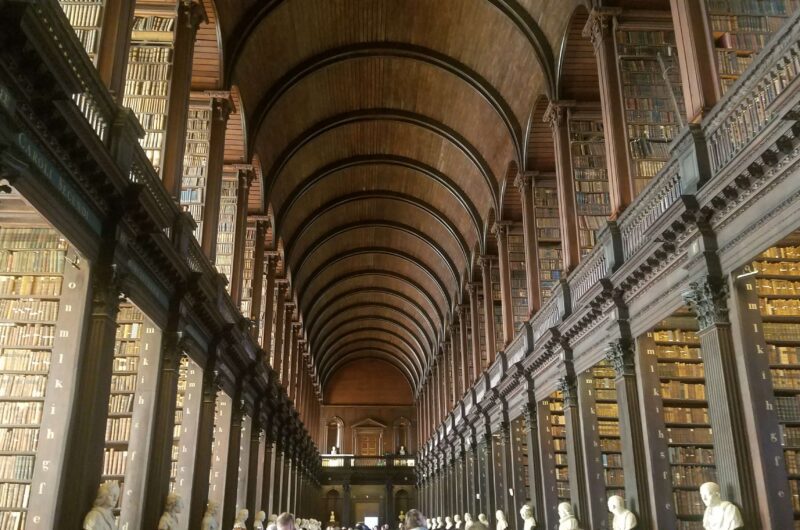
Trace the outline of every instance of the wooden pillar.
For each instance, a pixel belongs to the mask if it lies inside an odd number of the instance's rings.
[[[254,172],[250,169],[238,169],[238,176],[237,201],[236,208],[234,244],[231,273],[231,297],[236,307],[240,307],[243,287],[244,259],[247,225],[248,196],[251,183],[254,177]]]
[[[265,298],[264,303],[263,336],[261,346],[267,354],[267,363],[269,360],[269,355],[272,350],[272,336],[274,313],[276,274],[278,255],[274,253],[270,253],[267,257]]]
[[[284,321],[285,308],[284,306],[288,285],[284,279],[277,285],[277,301],[275,317],[274,345],[271,353],[272,357],[272,367],[278,376],[280,376],[282,364],[283,341]]]
[[[469,296],[472,339],[473,370],[472,379],[473,382],[479,378],[482,371],[480,339],[480,327],[478,294],[479,284],[475,283],[470,283],[467,287]]]
[[[294,302],[284,302],[285,313],[284,318],[283,343],[282,345],[280,381],[284,388],[289,388],[289,378],[292,364],[290,359],[293,342],[292,325],[292,321],[294,309]]]
[[[584,36],[590,38],[593,44],[597,61],[606,153],[606,159],[609,181],[612,217],[615,218],[632,202],[634,186],[629,164],[625,115],[621,97],[621,91],[612,23],[615,16],[622,11],[618,8],[593,8],[583,32]]]
[[[58,489],[55,513],[56,528],[80,528],[84,516],[92,507],[101,478],[104,455],[105,435],[110,393],[116,330],[116,318],[119,308],[121,282],[112,263],[115,244],[116,227],[110,223],[105,227],[104,240],[106,244],[99,258],[90,271],[90,288],[85,335],[78,354],[76,386],[72,408],[81,412],[72,415],[67,434],[63,469],[56,488]]]
[[[272,512],[272,501],[274,489],[274,456],[275,452],[273,439],[271,435],[271,427],[268,422],[266,426],[265,441],[265,448],[264,465],[262,471],[262,482],[261,509],[265,511],[269,516]]]
[[[97,50],[97,70],[103,82],[120,104],[124,95],[124,90],[130,45],[130,40],[134,17],[135,0],[118,0],[113,2],[107,2],[103,9],[103,20],[99,44]]]
[[[540,266],[538,256],[538,245],[536,229],[533,173],[521,173],[515,178],[515,183],[521,196],[526,273],[526,284],[528,300],[528,318],[532,317],[539,309],[541,305],[540,278]]]
[[[386,506],[385,515],[385,523],[390,525],[392,528],[396,519],[396,515],[394,511],[394,491],[393,483],[391,477],[387,477],[385,485]]]
[[[262,297],[264,274],[265,242],[267,222],[263,220],[256,220],[256,226],[252,286],[252,296],[250,318],[252,323],[251,330],[251,334],[254,340],[258,342],[259,331],[262,324],[260,317],[262,309]]]
[[[552,436],[550,430],[551,412],[548,398],[535,404],[536,412],[532,417],[536,419],[536,426],[538,442],[540,471],[536,484],[541,490],[542,503],[538,520],[544,528],[557,528],[559,520],[557,509],[559,502],[559,493],[557,489],[555,461],[556,455]]]
[[[208,21],[202,2],[197,0],[178,3],[172,59],[172,73],[170,82],[167,121],[165,130],[164,159],[162,179],[167,192],[178,202],[180,196],[183,158],[185,151],[186,128],[189,106],[194,46],[197,30],[201,22]]]
[[[484,467],[483,471],[484,475],[484,480],[481,489],[481,504],[487,517],[493,518],[496,509],[495,498],[495,485],[493,465],[494,461],[494,451],[491,428],[488,422],[488,418],[486,418],[486,429],[483,438],[481,450],[484,452]]]
[[[462,366],[462,361],[459,325],[456,315],[454,317],[453,322],[450,327],[451,343],[451,357],[453,370],[452,379],[452,386],[453,392],[452,401],[454,406],[463,394],[462,377],[459,371],[466,370],[466,366]],[[458,305],[455,310],[457,315],[460,307]]]
[[[671,13],[677,48],[678,60],[680,67],[682,92],[686,110],[687,122],[698,124],[705,115],[721,99],[721,89],[718,81],[717,68],[706,9],[706,3],[693,0],[670,0]]]
[[[469,390],[472,374],[469,373],[469,358],[467,329],[468,307],[463,303],[458,306],[459,332],[459,348],[461,356],[461,364],[462,368],[461,375],[461,388],[462,386],[461,397]]]
[[[497,482],[497,476],[501,476],[502,488],[495,482],[495,510],[502,510],[509,524],[510,530],[514,530],[515,510],[513,504],[513,499],[510,493],[512,489],[511,472],[512,468],[511,459],[511,445],[510,426],[508,422],[504,420],[500,425],[498,434],[495,438],[496,443],[493,449],[493,467],[495,475],[495,481]],[[488,514],[491,518],[494,514]]]
[[[204,221],[202,225],[202,235],[201,246],[204,253],[209,259],[211,263],[215,263],[217,244],[217,237],[220,207],[226,129],[229,116],[233,109],[229,94],[223,93],[212,98],[211,104],[212,112],[212,117],[209,135],[209,151],[207,173],[206,194],[204,204]]]
[[[251,520],[260,508],[258,492],[258,486],[260,479],[259,468],[262,439],[263,435],[261,421],[260,405],[258,403],[253,414],[248,448],[249,454],[248,464],[245,506],[249,512]]]
[[[559,386],[563,399],[563,406],[566,431],[567,459],[570,472],[569,480],[571,501],[577,518],[581,521],[587,520],[591,513],[587,488],[584,478],[585,472],[585,457],[581,439],[580,419],[578,407],[577,392],[575,376],[571,374],[571,366],[567,368],[568,373],[559,380]]]
[[[351,496],[351,490],[349,480],[345,478],[345,482],[343,485],[343,493],[342,519],[341,526],[352,526],[350,511],[351,513],[351,505],[352,501]]]
[[[480,471],[479,466],[480,458],[478,452],[479,450],[474,428],[470,428],[470,458],[472,461],[470,481],[472,486],[472,495],[470,501],[471,513],[477,521],[477,514],[480,513],[482,503],[481,498],[482,486],[480,478]]]
[[[575,193],[567,116],[567,106],[571,102],[563,102],[551,101],[544,115],[544,121],[549,123],[553,136],[556,164],[556,181],[559,209],[559,221],[561,233],[563,264],[564,271],[569,273],[576,267],[580,260],[580,249],[575,198]]]
[[[528,478],[530,503],[534,513],[534,518],[544,525],[544,515],[546,511],[542,491],[542,472],[541,455],[537,425],[537,408],[532,386],[532,382],[530,378],[526,383],[526,401],[523,407],[523,412],[528,450]]]
[[[201,524],[208,500],[209,486],[209,478],[211,470],[212,450],[214,427],[215,406],[218,388],[218,384],[214,357],[216,357],[216,345],[211,349],[215,352],[204,369],[203,376],[202,400],[198,423],[198,431],[191,498],[189,502],[189,528],[199,528]]]
[[[491,278],[491,263],[492,259],[488,256],[480,256],[479,261],[482,271],[482,280],[484,307],[484,320],[485,328],[486,346],[488,357],[488,366],[491,366],[496,356],[494,320],[494,305]]]
[[[507,345],[514,339],[514,327],[510,275],[510,269],[507,240],[508,232],[508,225],[504,222],[496,222],[493,228],[497,242],[498,248],[501,300],[504,344]]]
[[[600,435],[598,428],[593,374],[591,369],[577,376],[577,388],[576,397],[579,405],[575,408],[579,428],[575,441],[580,447],[584,467],[579,469],[570,469],[570,475],[576,475],[586,493],[586,509],[580,520],[583,524],[591,528],[602,528],[608,517],[608,513]]]

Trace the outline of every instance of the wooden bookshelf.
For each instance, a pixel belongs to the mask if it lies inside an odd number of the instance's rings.
[[[543,463],[545,475],[550,474],[549,478],[545,476],[545,495],[556,506],[559,502],[570,501],[569,469],[567,454],[566,424],[563,399],[561,391],[556,391],[540,402],[539,414],[544,416],[540,419],[540,441],[542,453],[544,458]]]
[[[615,31],[615,38],[619,69],[631,169],[634,186],[634,196],[638,195],[669,159],[669,144],[679,132],[685,111],[674,34],[670,25],[666,29],[624,27]]]
[[[228,279],[228,283],[227,288],[229,293],[231,287],[230,283],[231,277],[234,247],[236,220],[237,195],[238,181],[236,177],[228,175],[223,178],[221,194],[217,241],[216,262],[215,264],[218,271]]]
[[[799,0],[706,0],[706,6],[716,58],[721,89],[724,94],[754,61],[773,35],[781,29],[788,19],[800,6]]]
[[[181,187],[180,203],[184,210],[190,213],[197,226],[194,232],[195,238],[201,242],[202,236],[203,212],[206,192],[211,121],[211,113],[210,100],[191,100],[188,113],[185,149],[183,161],[183,171]]]
[[[611,212],[602,117],[599,110],[593,111],[586,109],[569,109],[569,127],[570,149],[572,161],[579,243],[581,256],[588,254],[595,245],[597,232],[604,227]]]
[[[155,15],[137,12],[134,17],[126,76],[123,104],[133,110],[145,131],[145,135],[140,142],[153,166],[160,175],[161,172],[168,107],[169,90],[172,73],[175,14],[167,11]]]
[[[507,238],[507,243],[510,275],[510,279],[512,306],[512,314],[515,331],[519,331],[528,319],[528,300],[525,256],[524,235],[522,226],[519,224],[514,224],[509,227]]]
[[[182,361],[179,376],[179,406],[176,406],[176,421],[180,410],[180,430],[179,437],[176,441],[177,451],[177,462],[173,464],[174,474],[171,474],[170,488],[185,499],[191,498],[193,475],[199,424],[199,414],[202,398],[202,384],[203,370],[193,361],[186,357],[185,369]],[[180,383],[185,379],[185,386]],[[181,392],[182,385],[186,390]],[[173,457],[175,454],[175,449],[173,449]]]
[[[503,329],[502,300],[501,281],[499,265],[499,260],[492,258],[490,273],[493,307],[493,315],[495,339],[494,346],[494,354],[504,350],[505,344]]]
[[[105,0],[59,0],[59,3],[75,33],[92,62],[96,63],[97,53],[100,41],[105,5]]]
[[[530,494],[531,488],[529,477],[529,455],[527,429],[525,418],[521,416],[511,422],[511,433],[513,448],[513,486],[515,498],[515,504],[519,504],[531,501]],[[524,494],[525,498],[518,498]]]
[[[659,390],[643,397],[650,429],[664,432],[663,440],[657,440],[658,448],[651,448],[668,454],[670,483],[666,487],[671,490],[679,530],[702,530],[702,519],[704,508],[698,489],[703,482],[716,481],[716,471],[712,432],[709,420],[704,368],[696,317],[685,308],[662,322],[639,340],[642,381],[644,388],[654,388]]]
[[[795,519],[794,529],[800,528],[800,246],[797,236],[793,244],[771,247],[757,257],[753,264],[753,270],[759,271],[755,278],[761,324],[768,358],[776,413],[781,430],[780,437]]]
[[[539,280],[542,299],[542,303],[546,302],[552,295],[554,289],[560,278],[563,267],[559,210],[556,183],[552,178],[543,179],[537,178],[535,183],[534,192],[535,218],[538,246],[537,250],[539,262],[540,276]]]
[[[481,372],[487,368],[489,363],[489,348],[487,348],[486,331],[486,321],[484,297],[483,289],[479,289],[477,298],[478,300],[478,309],[479,333],[478,333],[481,356],[481,365],[480,370]]]
[[[218,503],[221,514],[224,502],[224,495],[226,483],[226,473],[228,449],[230,437],[231,417],[233,404],[231,398],[222,391],[218,391],[215,404],[214,431],[212,445],[212,462],[209,480],[209,489],[208,498]]]
[[[244,268],[242,279],[242,294],[240,308],[242,313],[246,318],[250,318],[251,312],[253,294],[252,287],[254,267],[256,228],[255,222],[247,223],[245,238],[244,258],[243,263]]]
[[[181,435],[183,428],[184,407],[186,403],[186,395],[188,380],[189,359],[185,355],[182,356],[179,364],[175,414],[174,418],[173,441],[171,455],[170,490],[174,491],[178,473],[181,442]]]

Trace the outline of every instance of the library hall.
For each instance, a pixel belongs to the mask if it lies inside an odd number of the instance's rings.
[[[0,0],[0,530],[800,530],[800,0]]]

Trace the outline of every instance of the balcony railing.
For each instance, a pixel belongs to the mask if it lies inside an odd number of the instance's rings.
[[[409,455],[393,455],[380,457],[372,456],[336,455],[321,455],[321,464],[323,468],[414,468],[416,463],[415,458]]]

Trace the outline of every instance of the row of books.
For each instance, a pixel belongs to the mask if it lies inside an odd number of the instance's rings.
[[[800,246],[782,246],[778,247],[772,247],[761,253],[759,257],[763,258],[778,259],[800,260]]]
[[[47,379],[47,375],[28,375],[9,373],[2,373],[0,376],[0,399],[11,397],[25,397],[42,398],[45,394]]]
[[[674,138],[675,131],[673,127],[662,124],[633,124],[629,123],[626,127],[628,138],[639,138],[643,137],[652,140],[656,140],[668,142]]]
[[[702,400],[706,398],[705,389],[705,384],[684,383],[683,381],[672,380],[667,382],[661,381],[661,394],[664,399],[679,399]]]
[[[120,304],[117,319],[118,322],[125,321],[141,321],[143,318],[143,313],[136,307],[130,304]]]
[[[770,365],[800,364],[800,347],[794,346],[778,346],[770,344],[767,344],[767,350],[766,350]]]
[[[711,444],[713,440],[712,430],[709,428],[697,428],[675,427],[666,428],[668,443],[681,444]]]
[[[134,104],[144,96],[149,97],[156,96],[163,101],[168,93],[169,85],[168,81],[164,79],[160,79],[164,74],[169,72],[169,65],[151,65],[135,65],[131,68],[140,69],[140,73],[159,74],[161,76],[150,79],[130,78],[126,80],[125,85],[126,103],[129,105]]]
[[[709,424],[709,419],[707,409],[703,408],[689,407],[664,407],[664,422],[670,423]]]
[[[19,324],[12,326],[0,326],[0,344],[9,347],[21,346],[34,347],[52,347],[53,342],[55,335],[55,326],[46,324],[34,323],[28,324]]]
[[[716,482],[717,473],[715,467],[703,466],[672,466],[671,472],[672,482],[673,486],[691,487],[695,487],[699,488],[704,482]]]
[[[33,350],[5,348],[0,353],[0,371],[18,371],[47,373],[49,369],[50,363],[51,352],[47,350]]]
[[[705,507],[700,496],[699,491],[683,490],[674,490],[673,495],[678,516],[699,516],[704,514]],[[690,529],[694,530],[697,529],[703,530],[700,521],[683,521],[684,526],[678,528]]]
[[[142,98],[126,98],[125,105],[136,113],[149,115],[150,123],[145,123],[140,117],[140,122],[145,129],[150,129],[159,128],[158,126],[164,118],[167,107],[167,100],[164,98],[154,98],[150,97]]]
[[[60,5],[66,16],[71,26],[84,28],[89,27],[94,27],[99,29],[102,20],[103,4],[99,2],[97,3],[91,3],[87,2],[75,3],[60,1]]]
[[[629,146],[632,158],[635,160],[639,160],[647,158],[656,158],[666,160],[670,156],[668,144],[661,141],[652,141],[646,138],[637,138],[629,141]],[[652,173],[654,175],[664,165],[641,165],[637,164],[637,173],[640,174],[643,172],[649,175]]]
[[[694,363],[689,363],[671,362],[669,363],[659,363],[658,368],[658,374],[660,378],[681,377],[704,377],[704,367],[702,364]]]
[[[779,323],[765,322],[762,327],[766,341],[800,341],[800,325],[789,323]]]
[[[102,475],[121,476],[125,474],[128,457],[128,450],[119,450],[112,448],[106,448],[104,451],[104,458]]]
[[[147,74],[154,71],[151,70],[141,70],[142,65],[146,67],[149,63],[160,63],[167,64],[171,62],[173,50],[170,46],[132,44],[129,53],[128,79],[146,79],[157,80],[161,76],[151,76]],[[157,70],[156,73],[163,73],[163,70]],[[162,67],[164,65],[155,64],[155,66]],[[143,65],[137,63],[145,63]]]
[[[114,442],[118,441],[123,442],[127,442],[130,436],[131,422],[131,417],[112,417],[107,419],[107,424],[105,434],[106,441]]]
[[[26,524],[27,514],[26,512],[18,511],[2,511],[0,514],[0,530],[23,530]]]
[[[138,370],[139,362],[139,358],[134,356],[128,357],[117,356],[113,361],[113,370],[116,372],[134,372]]]
[[[51,301],[36,299],[23,299],[0,299],[0,319],[18,322],[21,321],[55,321],[58,317],[58,313],[59,305],[57,301]]]
[[[726,33],[715,40],[715,46],[722,49],[733,49],[741,51],[746,50],[757,52],[764,48],[772,35],[765,33]]]
[[[800,421],[800,396],[775,396],[775,410],[779,421],[788,422]]]
[[[135,391],[137,379],[137,375],[121,375],[113,374],[111,381],[111,392],[131,392]]]
[[[44,228],[40,229],[34,228],[0,228],[0,249],[31,250],[67,250],[67,242],[61,235],[53,230]]]
[[[739,76],[752,64],[753,58],[751,55],[743,56],[735,52],[717,49],[717,63],[719,66],[719,73],[722,75],[734,75]]]
[[[0,481],[5,480],[31,480],[35,463],[35,457],[31,455],[10,455],[6,456],[0,456]]]
[[[0,249],[0,273],[62,273],[64,269],[65,259],[64,251],[34,250],[8,251],[10,250]]]
[[[782,442],[785,447],[796,449],[800,449],[800,427],[796,427],[780,425]]]
[[[142,323],[125,323],[123,324],[118,324],[116,331],[116,339],[137,339],[141,337],[141,333]]]
[[[111,394],[109,402],[109,413],[116,414],[130,413],[133,411],[134,395],[132,394]]]
[[[23,453],[24,452],[35,452],[38,446],[39,429],[38,425],[34,428],[23,428],[19,427],[13,428],[0,428],[0,451],[11,452],[11,451]],[[6,422],[10,424],[14,422]]]
[[[145,16],[135,16],[134,18],[133,31],[155,31],[168,32],[174,30],[175,21],[175,17]]]
[[[62,280],[60,276],[32,276],[28,275],[18,276],[10,276],[0,275],[0,295],[13,296],[44,296],[55,297],[61,295],[62,284]]]
[[[132,356],[140,354],[140,344],[137,342],[117,342],[115,345],[115,356]]]
[[[634,178],[641,178],[650,179],[657,175],[659,171],[663,168],[665,162],[662,160],[655,161],[651,160],[635,160],[633,167]]]
[[[10,508],[27,507],[30,494],[30,484],[14,483],[7,483],[0,483],[0,508]]]
[[[713,449],[700,447],[688,446],[680,447],[669,447],[668,450],[671,465],[698,464],[709,465],[715,465],[715,458]]]
[[[33,425],[38,426],[41,420],[43,409],[43,402],[39,401],[4,401],[0,399],[0,425]]]
[[[796,316],[800,317],[800,298],[778,299],[769,299],[759,298],[759,308],[763,316]]]
[[[679,342],[698,343],[699,346],[699,337],[696,331],[679,329],[672,329],[670,330],[661,330],[653,332],[653,339],[657,342]]]
[[[768,15],[788,15],[797,5],[797,0],[706,0],[706,5],[707,9],[710,14],[720,14],[740,13]]]
[[[623,467],[622,455],[618,453],[603,453],[601,459],[603,467]]]

